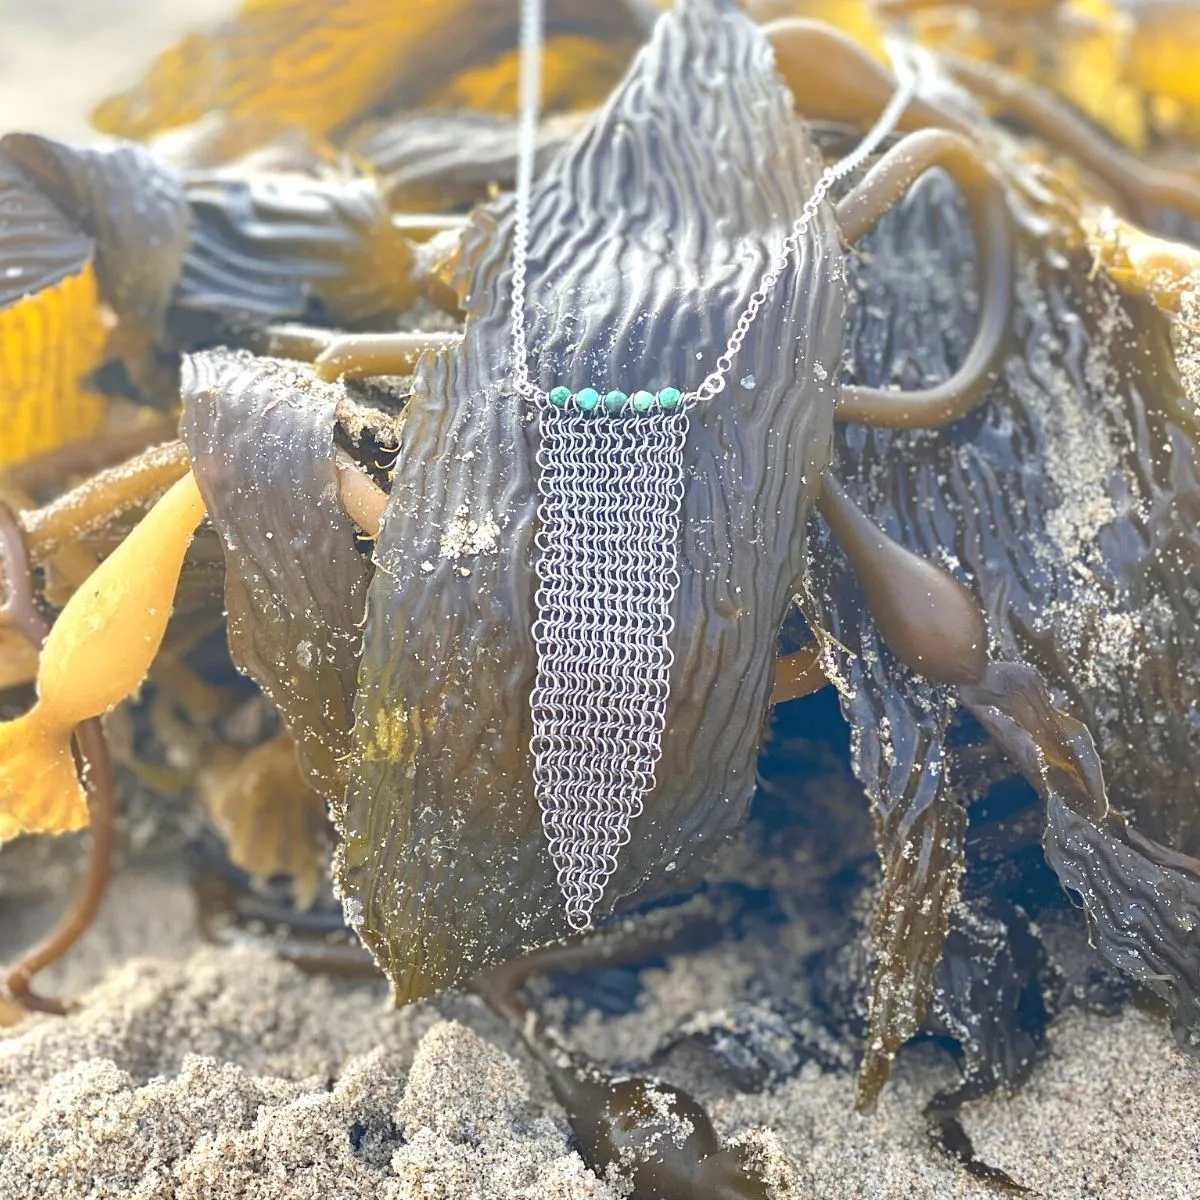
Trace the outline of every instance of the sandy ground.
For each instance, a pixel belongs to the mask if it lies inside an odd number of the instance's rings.
[[[389,1009],[384,987],[310,978],[254,949],[217,949],[200,944],[191,895],[175,867],[119,874],[99,922],[72,956],[38,982],[50,992],[92,988],[80,1013],[65,1020],[37,1018],[0,1032],[0,1199],[5,1200],[374,1200],[613,1200],[620,1192],[592,1175],[571,1147],[569,1130],[532,1061],[476,1002],[455,996],[399,1012]],[[1132,1010],[1116,1020],[1075,1014],[1053,1028],[1049,1056],[1014,1098],[995,1097],[968,1107],[966,1123],[980,1154],[1049,1200],[1187,1200],[1200,1196],[1200,1066],[1179,1054],[1162,1024]],[[724,1136],[759,1140],[772,1166],[776,1197],[792,1200],[936,1200],[995,1196],[930,1147],[920,1113],[925,1101],[956,1078],[950,1058],[929,1045],[904,1052],[877,1114],[863,1118],[852,1113],[852,1080],[811,1066],[775,1090],[751,1096],[705,1089],[704,1080],[681,1080],[707,1104]],[[91,103],[134,80],[151,55],[186,29],[211,24],[233,8],[231,0],[0,0],[0,127],[80,138]],[[588,1050],[610,1062],[648,1052],[678,1017],[735,1002],[747,976],[727,947],[649,972],[638,1012],[578,1031]],[[52,907],[4,899],[5,872],[19,855],[24,878],[42,851],[16,846],[0,854],[0,962],[28,943],[52,918]],[[42,882],[70,885],[70,855],[46,855]]]
[[[491,1015],[472,999],[454,995],[396,1012],[382,985],[308,977],[257,948],[208,948],[199,943],[189,890],[169,874],[134,870],[120,874],[100,921],[69,961],[43,978],[47,988],[76,988],[102,977],[79,1013],[65,1020],[35,1017],[0,1034],[0,1196],[7,1200],[332,1200],[615,1200],[620,1191],[594,1177],[571,1147],[570,1131],[535,1065]],[[1160,1021],[1132,1010],[1117,1019],[1072,1014],[1053,1027],[1049,1055],[1014,1098],[994,1097],[967,1107],[965,1122],[980,1155],[1048,1200],[1189,1200],[1200,1195],[1200,1065],[1180,1055]],[[809,1065],[782,1087],[745,1095],[692,1075],[675,1078],[707,1105],[722,1136],[758,1141],[772,1166],[777,1200],[943,1200],[985,1200],[996,1195],[931,1148],[920,1113],[930,1096],[957,1078],[949,1056],[929,1044],[904,1051],[877,1113],[863,1118],[852,1113],[853,1080]],[[647,971],[637,1012],[579,1027],[576,1042],[610,1063],[648,1053],[682,1015],[718,1011],[740,999],[750,976],[736,946],[723,946]],[[47,919],[47,908],[2,906],[0,960]]]

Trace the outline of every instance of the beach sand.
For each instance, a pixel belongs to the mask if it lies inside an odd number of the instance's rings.
[[[190,889],[168,871],[132,870],[120,874],[99,922],[73,956],[40,980],[47,990],[82,988],[103,975],[70,1018],[34,1017],[0,1033],[0,1196],[7,1200],[429,1200],[615,1200],[621,1190],[593,1176],[572,1148],[569,1128],[535,1064],[491,1014],[470,997],[452,995],[396,1011],[383,984],[310,977],[255,947],[216,948],[198,942]],[[967,1106],[963,1120],[980,1156],[1048,1200],[1189,1200],[1200,1195],[1200,1065],[1180,1054],[1161,1020],[1132,1009],[1116,1019],[1074,1012],[1052,1027],[1048,1055],[1014,1097],[995,1096]],[[675,1080],[704,1102],[723,1137],[752,1140],[781,1200],[943,1200],[989,1200],[996,1195],[930,1145],[920,1109],[958,1075],[947,1053],[929,1043],[905,1049],[875,1115],[854,1114],[852,1077],[807,1066],[778,1088],[746,1095],[687,1071]],[[751,982],[734,946],[725,945],[645,971],[637,1011],[607,1020],[593,1016],[571,1036],[605,1063],[648,1052],[684,1012],[698,1015],[736,1003]],[[49,916],[49,905],[4,903],[0,896],[0,960]]]

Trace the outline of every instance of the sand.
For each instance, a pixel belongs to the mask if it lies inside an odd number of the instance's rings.
[[[191,915],[191,892],[168,863],[160,871],[123,871],[97,925],[74,957],[43,979],[47,987],[79,987],[102,976],[70,1018],[33,1017],[0,1033],[0,1196],[7,1200],[376,1200],[615,1200],[621,1189],[595,1177],[572,1148],[570,1130],[532,1059],[475,999],[454,995],[398,1011],[390,1007],[384,985],[307,976],[256,946],[217,947],[201,945]],[[1115,1019],[1074,1012],[1052,1027],[1049,1054],[1014,1097],[996,1096],[967,1106],[964,1120],[981,1156],[1048,1200],[1185,1200],[1200,1196],[1200,1065],[1179,1053],[1160,1019],[1132,1009]],[[920,1113],[928,1098],[957,1079],[950,1056],[927,1043],[904,1050],[876,1114],[855,1116],[851,1075],[805,1065],[793,1079],[761,1094],[744,1094],[685,1070],[671,1077],[704,1101],[723,1137],[753,1142],[781,1200],[934,1200],[996,1196],[930,1144]],[[572,1032],[576,1043],[609,1063],[647,1058],[682,1017],[722,1011],[752,995],[754,973],[733,943],[645,970],[637,1012],[609,1019],[593,1014]],[[18,889],[0,895],[0,960],[49,914],[19,887],[36,852],[19,844],[0,855]]]

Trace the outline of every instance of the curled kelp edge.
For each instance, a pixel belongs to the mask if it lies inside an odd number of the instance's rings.
[[[462,298],[468,321],[460,348],[422,359],[405,416],[404,439],[379,543],[356,707],[356,748],[337,872],[349,920],[388,972],[402,1003],[462,981],[478,968],[566,934],[567,928],[532,789],[530,694],[536,669],[532,638],[536,428],[526,403],[505,387],[510,203],[477,211],[463,236]],[[819,171],[820,162],[776,74],[764,35],[730,5],[692,0],[663,17],[626,82],[535,191],[530,263],[532,371],[545,385],[638,377],[649,383],[693,376],[696,345],[720,345]],[[745,346],[756,379],[740,375],[716,403],[695,412],[685,453],[685,521],[680,554],[671,706],[656,783],[606,892],[603,908],[693,887],[741,830],[754,787],[754,761],[773,682],[775,640],[806,555],[805,519],[832,434],[832,382],[841,346],[842,283],[836,229],[823,210],[780,288],[792,301],[765,309]],[[755,164],[756,135],[777,148],[765,172]],[[700,77],[736,77],[738,87],[677,86]],[[687,247],[673,249],[680,224],[688,230]]]
[[[188,356],[183,370],[181,431],[192,459],[194,473],[225,548],[228,641],[234,661],[278,707],[293,736],[305,775],[313,788],[330,800],[341,796],[343,785],[370,564],[357,550],[355,527],[338,502],[338,476],[334,455],[335,412],[344,388],[320,382],[305,367],[221,350]]]
[[[0,138],[0,159],[9,158],[95,243],[96,267],[103,295],[118,315],[138,321],[150,336],[158,335],[171,292],[178,280],[190,219],[181,178],[172,167],[143,147],[130,143],[94,148],[77,148],[38,135],[13,133]]]

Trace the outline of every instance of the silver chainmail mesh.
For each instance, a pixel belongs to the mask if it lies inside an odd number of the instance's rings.
[[[680,582],[676,561],[683,493],[683,451],[689,420],[683,411],[616,416],[594,415],[544,405],[540,407],[539,493],[536,569],[539,581],[533,630],[539,673],[531,698],[535,789],[570,926],[586,930],[646,795],[652,789],[662,744],[671,665],[672,600]]]

